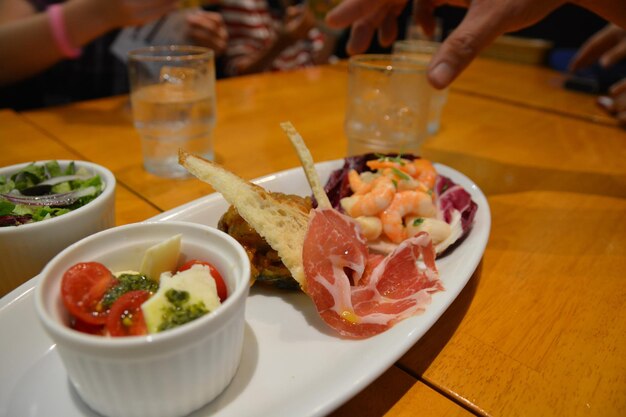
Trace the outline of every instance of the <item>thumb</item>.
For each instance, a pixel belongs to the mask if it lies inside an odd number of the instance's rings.
[[[504,32],[501,26],[501,21],[494,11],[482,6],[481,2],[475,0],[471,5],[463,21],[447,38],[434,56],[429,67],[429,81],[436,88],[442,89],[448,86],[471,62],[478,54],[482,50],[498,36]]]

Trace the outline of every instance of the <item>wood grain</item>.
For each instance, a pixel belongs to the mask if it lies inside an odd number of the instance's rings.
[[[626,331],[626,295],[623,287],[626,247],[626,200],[611,197],[564,192],[536,191],[493,196],[489,200],[493,217],[492,235],[480,269],[464,292],[436,325],[399,362],[482,414],[520,416],[528,415],[617,416],[626,414],[626,345],[624,338]]]
[[[609,115],[598,106],[594,95],[568,90],[563,87],[567,74],[546,68],[532,65],[523,65],[492,59],[475,59],[451,86],[452,90],[495,99],[548,112],[613,126],[617,125],[616,119]]]
[[[406,417],[418,415],[422,417],[468,417],[474,415],[449,399],[420,382],[416,382],[412,377],[396,367],[392,367],[361,392],[330,415],[329,417],[376,417],[384,415],[398,417]]]

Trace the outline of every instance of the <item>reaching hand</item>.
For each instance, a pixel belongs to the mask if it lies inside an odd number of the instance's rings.
[[[188,29],[187,36],[194,41],[198,45],[207,47],[213,50],[216,56],[220,55],[225,51],[228,40],[228,34],[225,23],[220,13],[199,10],[189,14],[185,17],[188,23]]]
[[[570,65],[570,70],[574,71],[591,65],[599,60],[600,65],[607,68],[626,58],[626,30],[619,27],[613,24],[609,24],[586,41],[575,56]],[[622,126],[626,127],[626,78],[610,86],[608,95],[598,98],[598,104],[609,113],[615,116]]]
[[[398,31],[397,24],[397,18],[405,6],[408,0],[345,0],[334,9],[329,12],[325,20],[328,26],[334,28],[343,28],[352,25],[351,35],[346,47],[350,55],[364,52],[370,44],[375,32],[378,31],[379,40],[382,46],[389,46],[397,36]]]
[[[626,77],[612,85],[609,89],[609,94],[610,95],[598,98],[598,103],[607,111],[612,114],[623,127],[626,128]]]
[[[283,26],[282,33],[285,37],[294,42],[301,39],[306,39],[310,30],[315,26],[315,19],[308,9],[302,6],[291,6],[287,8]]]
[[[583,44],[570,64],[570,70],[574,71],[591,65],[597,61],[604,67],[609,67],[626,57],[626,30],[619,27],[613,24],[609,24],[590,38]]]
[[[616,117],[616,118],[622,127],[626,128],[626,77],[610,87],[608,96],[603,96],[598,98],[598,104],[602,107],[609,113]]]
[[[503,33],[520,29],[538,21],[566,1],[558,0],[416,0],[414,5],[418,24],[422,25],[427,33],[431,33],[434,27],[433,12],[435,7],[445,4],[468,7],[465,18],[446,40],[433,58],[429,70],[429,80],[436,88],[443,88],[449,85],[490,42]],[[375,30],[379,29],[379,37],[383,45],[389,45],[397,34],[396,18],[406,3],[406,0],[346,0],[327,15],[327,24],[332,27],[342,27],[353,24],[351,38],[348,44],[348,53],[358,53],[364,51],[371,40]]]

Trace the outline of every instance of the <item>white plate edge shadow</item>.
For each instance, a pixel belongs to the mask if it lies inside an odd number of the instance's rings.
[[[452,266],[458,277],[457,281],[448,283],[444,280],[446,291],[435,295],[432,305],[424,314],[405,320],[383,334],[364,341],[345,340],[322,332],[313,327],[311,331],[320,333],[317,343],[326,349],[335,350],[341,353],[357,353],[358,362],[368,362],[363,357],[370,357],[380,352],[384,353],[366,366],[345,366],[349,373],[336,375],[331,371],[328,383],[316,390],[306,390],[304,395],[288,395],[288,389],[303,391],[302,383],[297,376],[292,380],[283,381],[287,387],[273,387],[284,400],[265,408],[258,403],[250,406],[247,411],[256,411],[256,415],[263,415],[270,411],[273,415],[289,415],[293,413],[309,416],[319,416],[331,412],[356,394],[383,373],[421,338],[424,333],[434,324],[456,298],[474,272],[480,261],[488,240],[491,224],[489,206],[483,193],[469,178],[451,168],[436,163],[437,170],[466,188],[478,206],[474,227],[463,243],[450,255],[441,260],[441,264]],[[255,362],[253,371],[240,369],[238,375],[246,372],[248,380],[237,382],[237,374],[232,385],[217,400],[193,415],[237,415],[237,402],[228,390],[235,390],[232,386],[237,385],[237,394],[244,394],[258,386],[258,369],[273,364],[260,358],[262,363]],[[186,220],[209,205],[226,204],[219,194],[211,194],[155,216],[146,221]],[[12,304],[26,302],[33,297],[31,290],[36,283],[36,277],[0,299],[0,319],[10,311]],[[288,180],[290,185],[306,183],[302,169],[294,168],[259,178],[253,182],[276,189],[274,185]],[[274,330],[255,317],[249,317],[250,307],[245,317],[248,323],[246,336],[261,336],[261,350],[266,348],[267,329]],[[341,165],[341,160],[316,163],[324,183],[329,172]],[[269,302],[283,309],[294,310],[290,302],[270,294]],[[261,293],[251,297],[249,307],[268,302],[268,294]],[[302,371],[312,371],[306,360],[301,360]],[[294,317],[297,321],[310,327],[311,323],[302,317]],[[276,343],[276,347],[281,348],[287,345],[271,340],[269,344]],[[285,337],[284,329],[280,329],[278,336]],[[294,357],[288,359],[298,362],[297,355],[294,351]],[[310,191],[307,184],[300,192]],[[0,348],[0,360],[6,360],[1,353],[4,349]],[[456,261],[458,257],[466,262],[460,264]],[[0,416],[5,407],[0,404]],[[242,360],[242,368],[248,362]],[[43,333],[37,322],[37,329]],[[217,219],[207,219],[216,223]],[[52,346],[51,340],[47,348]],[[8,386],[3,382],[0,386]]]

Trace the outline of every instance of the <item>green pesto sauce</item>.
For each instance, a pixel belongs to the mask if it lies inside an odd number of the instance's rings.
[[[182,325],[198,318],[210,312],[202,301],[192,304],[188,301],[190,297],[188,291],[180,291],[173,289],[171,289],[164,293],[170,304],[163,309],[162,321],[157,330],[160,332],[169,329]]]
[[[159,284],[155,281],[141,274],[122,274],[117,278],[119,283],[106,292],[102,300],[102,304],[104,308],[110,308],[111,306],[119,297],[128,292],[136,290],[146,290],[153,294],[158,290]]]

